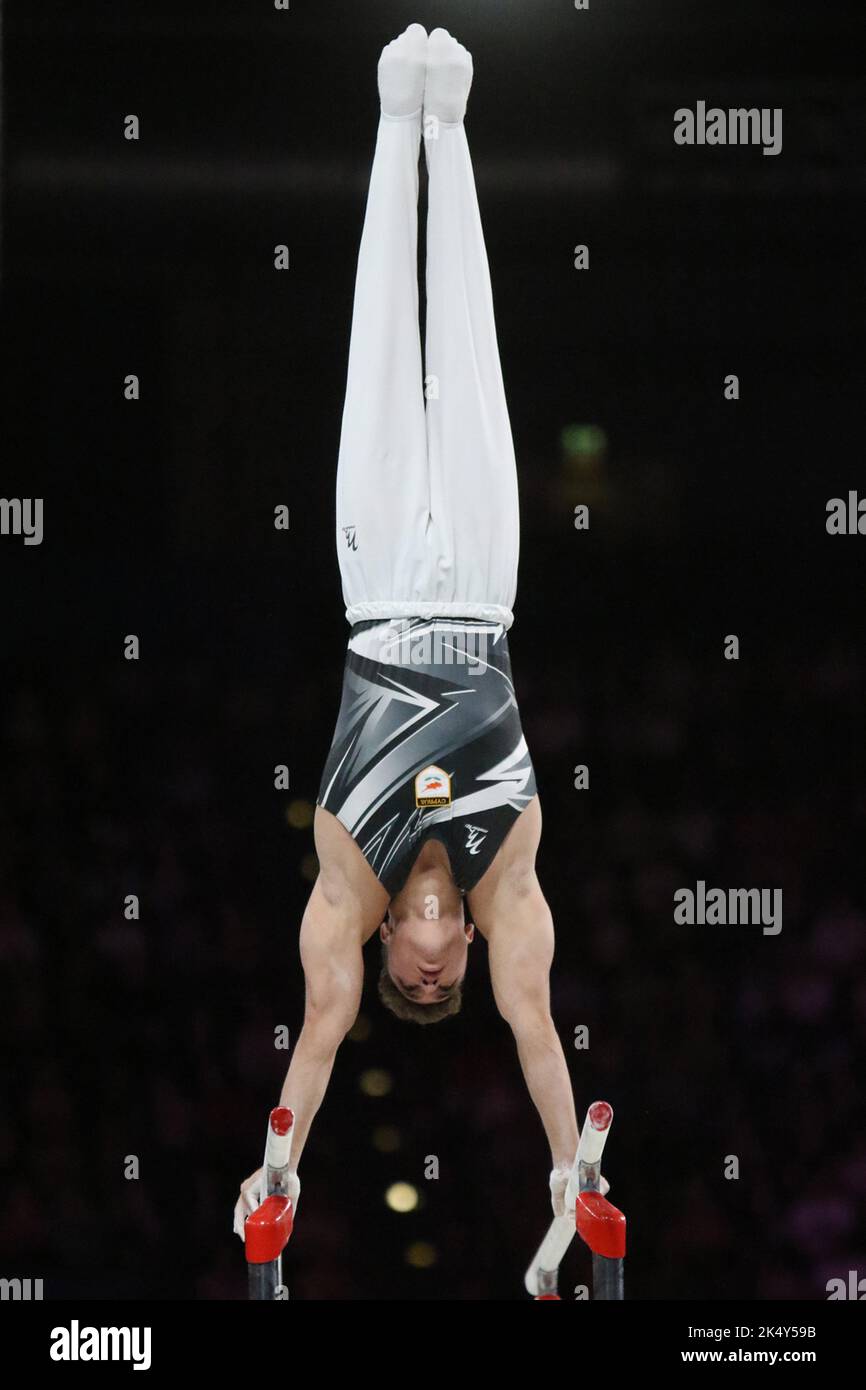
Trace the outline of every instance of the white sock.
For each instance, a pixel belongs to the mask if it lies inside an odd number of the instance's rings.
[[[427,68],[424,98],[424,116],[435,116],[444,124],[456,124],[463,120],[473,75],[472,55],[444,29],[438,27],[431,34],[427,43]]]
[[[411,24],[403,34],[383,48],[378,65],[378,83],[382,113],[395,119],[404,119],[420,112],[423,104],[426,73],[427,35],[421,24]]]

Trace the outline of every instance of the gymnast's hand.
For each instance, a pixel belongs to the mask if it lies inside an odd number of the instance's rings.
[[[566,1214],[565,1202],[566,1190],[572,1166],[567,1167],[556,1167],[551,1171],[549,1183],[551,1194],[551,1203],[554,1216],[574,1215],[574,1203]],[[600,1190],[603,1196],[609,1192],[609,1184],[602,1174],[600,1178]]]
[[[263,1196],[261,1189],[262,1181],[262,1170],[261,1168],[241,1183],[239,1196],[234,1209],[233,1231],[244,1241],[244,1225],[247,1218],[261,1203]],[[296,1215],[300,1192],[300,1181],[296,1173],[292,1172],[288,1174],[287,1194],[292,1202],[292,1215]]]

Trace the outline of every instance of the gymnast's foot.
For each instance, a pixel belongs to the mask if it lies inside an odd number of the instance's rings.
[[[424,117],[435,116],[443,124],[456,124],[463,120],[473,75],[472,55],[444,29],[438,27],[431,34],[427,43],[427,67],[424,97]]]
[[[406,118],[419,113],[423,106],[428,39],[424,27],[416,23],[409,26],[403,34],[385,46],[380,57],[378,68],[378,83],[382,113],[395,118]]]

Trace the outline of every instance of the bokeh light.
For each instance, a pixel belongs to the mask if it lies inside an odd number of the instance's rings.
[[[398,1182],[391,1185],[385,1193],[385,1200],[388,1207],[393,1211],[401,1214],[405,1214],[415,1210],[419,1202],[419,1195],[417,1189],[411,1184],[404,1182]]]

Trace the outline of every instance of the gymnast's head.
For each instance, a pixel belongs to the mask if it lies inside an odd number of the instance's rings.
[[[428,872],[417,874],[413,871],[402,890],[391,899],[386,917],[380,928],[382,960],[378,991],[383,1004],[399,1019],[423,1024],[434,1023],[457,1013],[461,1007],[463,982],[467,966],[469,945],[474,935],[474,927],[467,918],[463,896],[449,875],[441,875],[435,883]]]

